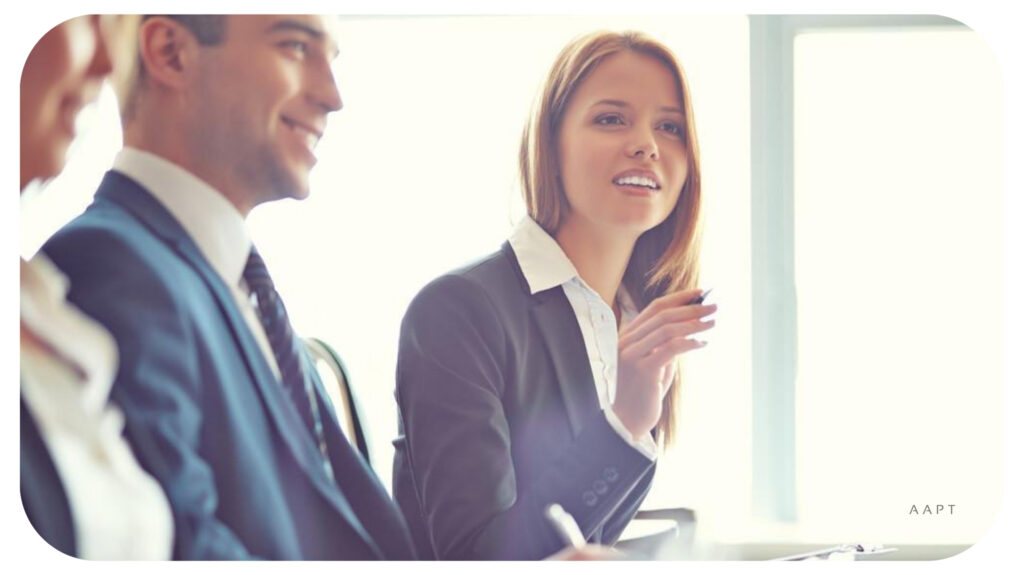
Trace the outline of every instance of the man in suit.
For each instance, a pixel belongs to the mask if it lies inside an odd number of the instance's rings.
[[[316,146],[329,114],[343,107],[329,64],[337,52],[331,19],[317,15],[146,16],[139,31],[139,74],[123,102],[124,146],[101,184],[91,207],[48,241],[43,251],[71,277],[70,300],[107,326],[118,342],[121,364],[111,396],[126,412],[126,433],[145,469],[159,481],[172,505],[175,527],[174,557],[186,559],[411,559],[413,552],[405,522],[370,469],[345,440],[316,373],[293,332],[266,268],[247,235],[244,219],[255,205],[283,198],[305,198]]]

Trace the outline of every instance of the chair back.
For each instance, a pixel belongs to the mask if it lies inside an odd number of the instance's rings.
[[[360,406],[353,391],[348,372],[340,356],[329,344],[317,338],[305,338],[304,342],[329,396],[334,404],[335,411],[341,427],[348,440],[359,452],[372,468],[372,463],[365,430],[362,424],[364,420]]]

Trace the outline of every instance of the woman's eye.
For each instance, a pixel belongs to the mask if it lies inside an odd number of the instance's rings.
[[[615,114],[609,114],[605,115],[599,116],[595,119],[595,124],[602,125],[620,125],[624,124],[623,119],[619,116]]]
[[[659,124],[659,129],[660,129],[674,135],[678,136],[682,136],[683,132],[682,126],[675,122],[666,121]]]

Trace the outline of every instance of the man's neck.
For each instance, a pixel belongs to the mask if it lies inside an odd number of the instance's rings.
[[[244,219],[254,207],[245,195],[237,193],[231,185],[225,181],[223,167],[219,165],[216,169],[203,160],[195,157],[186,146],[180,145],[171,138],[162,139],[151,133],[146,133],[142,128],[138,130],[125,129],[124,145],[159,157],[177,166],[203,181],[219,193],[235,207]]]

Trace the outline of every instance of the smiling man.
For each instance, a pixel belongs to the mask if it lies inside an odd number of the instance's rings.
[[[123,99],[124,145],[87,211],[56,234],[43,250],[71,278],[70,300],[107,326],[117,340],[121,363],[111,396],[125,411],[127,436],[140,461],[165,489],[175,517],[174,557],[186,559],[404,559],[413,557],[406,525],[375,476],[345,440],[315,372],[290,327],[285,309],[245,228],[245,217],[258,203],[307,196],[315,146],[330,114],[343,106],[329,65],[338,52],[330,18],[314,16],[146,16],[139,32],[140,72]]]

